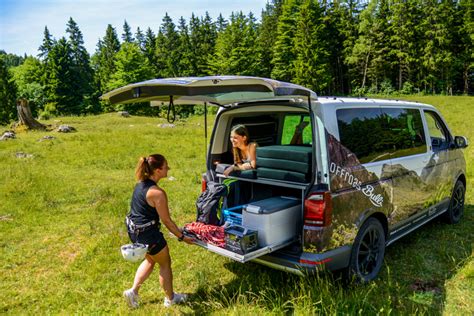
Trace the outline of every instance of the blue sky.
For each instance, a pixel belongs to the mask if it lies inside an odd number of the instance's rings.
[[[203,16],[207,10],[214,21],[220,13],[227,19],[233,11],[253,12],[258,19],[268,0],[130,0],[126,1],[118,0],[0,0],[0,49],[10,53],[21,55],[26,54],[36,56],[38,48],[42,43],[44,27],[47,26],[51,34],[57,39],[65,35],[66,24],[70,16],[75,20],[83,34],[85,45],[89,53],[93,54],[99,38],[104,36],[107,24],[111,24],[116,29],[119,37],[122,33],[122,27],[125,19],[135,33],[137,26],[144,30],[150,27],[156,33],[166,11],[172,18],[176,25],[181,15],[188,21],[193,12],[198,16]]]

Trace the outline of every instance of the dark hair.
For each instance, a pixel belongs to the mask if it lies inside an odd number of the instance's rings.
[[[245,144],[248,145],[249,141],[249,134],[248,130],[245,126],[245,125],[240,124],[232,127],[231,132],[233,132],[238,135],[243,137],[244,136],[246,137]],[[242,154],[240,149],[239,148],[233,147],[233,151],[234,163],[238,163],[238,164],[242,163]]]
[[[153,173],[157,169],[161,169],[165,163],[166,159],[163,155],[159,154],[154,154],[146,157],[142,157],[140,158],[135,171],[136,179],[139,181],[143,181],[149,178]]]

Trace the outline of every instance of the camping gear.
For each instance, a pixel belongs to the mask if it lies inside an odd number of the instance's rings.
[[[125,223],[127,227],[129,232],[136,234],[138,234],[146,231],[154,227],[158,227],[159,230],[161,224],[157,221],[153,220],[144,224],[140,225],[135,225],[128,215],[127,217],[126,215]]]
[[[217,214],[220,207],[221,202],[221,198],[227,196],[228,189],[226,185],[213,182],[208,182],[207,186],[205,191],[201,193],[196,202],[197,214],[197,221],[205,224],[218,225],[219,221]]]
[[[128,244],[121,246],[121,252],[124,259],[131,262],[138,262],[144,259],[146,254],[148,250],[148,245],[143,244],[139,243],[134,243],[132,244]]]
[[[224,209],[222,210],[223,220],[224,223],[228,223],[232,225],[242,225],[242,211],[243,205],[239,205],[231,208]]]
[[[234,225],[225,229],[225,249],[226,249],[239,254],[245,254],[254,250],[258,248],[258,235],[257,231],[251,230],[241,226]]]
[[[243,207],[242,222],[242,226],[252,230],[258,231],[258,242],[261,247],[277,244],[290,240],[296,237],[298,233],[297,228],[297,218],[301,216],[301,200],[290,197],[273,197],[262,200],[253,202]]]
[[[184,233],[194,235],[198,239],[211,244],[215,245],[219,247],[224,247],[225,243],[224,238],[224,228],[219,226],[209,225],[204,224],[199,222],[195,222],[184,225]]]

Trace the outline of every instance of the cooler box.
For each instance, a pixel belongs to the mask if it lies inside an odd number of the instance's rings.
[[[293,238],[298,235],[297,224],[302,215],[301,206],[302,208],[301,200],[289,197],[274,197],[251,203],[243,207],[242,222],[242,226],[258,232],[258,242],[261,247],[283,243]]]

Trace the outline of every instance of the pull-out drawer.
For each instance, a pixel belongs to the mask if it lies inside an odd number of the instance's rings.
[[[205,243],[205,242],[198,240],[195,241],[195,244],[205,248],[210,251],[239,262],[244,263],[257,258],[264,255],[275,251],[285,247],[289,245],[295,241],[292,239],[278,244],[270,245],[260,248],[248,253],[242,255],[223,248],[218,247],[214,245]]]

